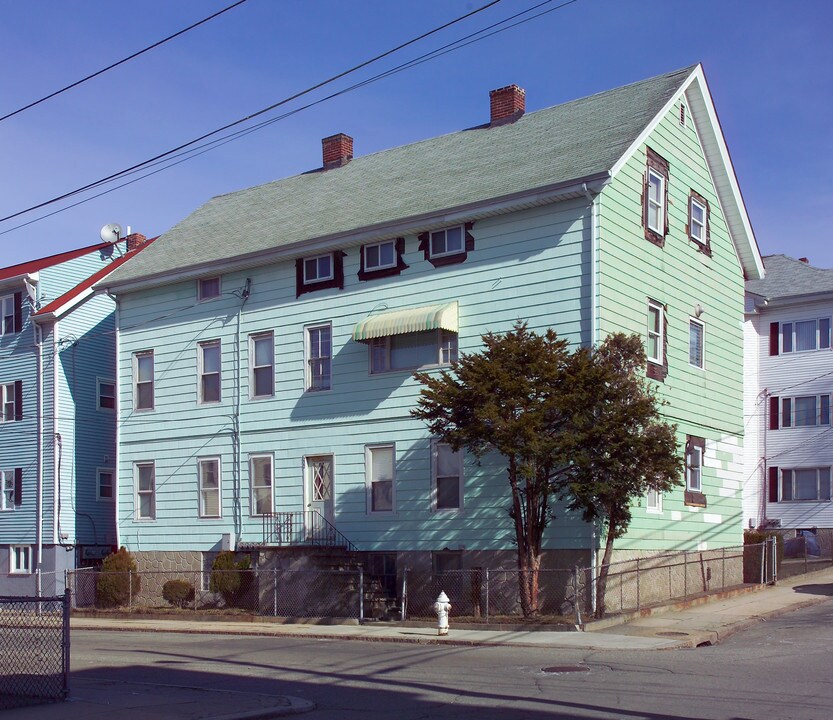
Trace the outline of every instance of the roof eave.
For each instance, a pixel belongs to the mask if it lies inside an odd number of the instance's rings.
[[[596,194],[611,179],[610,171],[602,171],[584,177],[486,200],[448,208],[443,211],[408,217],[319,237],[310,238],[266,250],[190,266],[185,270],[180,269],[158,273],[127,281],[109,283],[104,280],[92,286],[95,292],[124,293],[197,278],[213,271],[232,272],[317,252],[357,245],[386,237],[423,232],[445,225],[465,222],[508,213],[524,208],[548,204],[573,197],[583,197],[586,189]]]

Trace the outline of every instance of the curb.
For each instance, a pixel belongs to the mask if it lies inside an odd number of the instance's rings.
[[[285,696],[283,697],[290,702],[289,707],[276,707],[272,709],[263,709],[242,713],[228,714],[220,716],[212,716],[204,720],[268,720],[272,718],[285,716],[302,714],[317,709],[317,705],[314,702],[291,696]]]

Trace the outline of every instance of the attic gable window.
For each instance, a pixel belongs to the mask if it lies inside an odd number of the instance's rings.
[[[700,251],[711,256],[710,239],[710,207],[708,202],[705,198],[692,189],[689,196],[687,233],[689,238],[697,247]]]
[[[652,150],[647,148],[647,164],[643,192],[643,222],[645,238],[651,242],[661,247],[663,247],[668,230],[668,220],[667,216],[669,165],[667,161]]]
[[[336,251],[329,253],[296,259],[296,298],[307,292],[328,288],[334,288],[343,289],[344,284],[343,263],[344,252]]]
[[[0,297],[0,312],[2,315],[0,318],[0,336],[8,335],[20,332],[22,328],[22,292],[16,293]]]

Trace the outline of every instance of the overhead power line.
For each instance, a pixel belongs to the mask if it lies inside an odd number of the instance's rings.
[[[567,0],[556,6],[519,20],[517,19],[555,1],[545,0],[531,7],[406,62],[338,91],[272,118],[193,147],[199,142],[285,104],[388,55],[463,19],[497,4],[500,0],[495,0],[478,9],[382,54],[353,68],[237,121],[226,125],[169,151],[119,172],[53,199],[1,219],[0,222],[7,220],[78,194],[132,175],[164,163],[161,167],[91,196],[0,232],[3,235],[34,223],[129,185],[193,158],[326,101],[436,58],[575,3],[579,0]]]
[[[82,84],[170,41],[198,27],[248,1],[246,0],[240,0],[227,7],[171,35],[104,68],[43,97],[0,117],[0,122],[8,119]]]

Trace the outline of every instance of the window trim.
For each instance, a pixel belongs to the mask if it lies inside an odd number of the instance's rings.
[[[273,398],[275,395],[275,358],[274,335],[274,331],[266,331],[249,334],[249,400],[256,400]],[[256,394],[256,380],[255,371],[267,365],[255,365],[256,357],[255,343],[259,340],[266,340],[267,338],[270,342],[271,358],[270,366],[271,389],[268,394]]]
[[[7,294],[0,296],[0,338],[9,335],[14,335],[19,334],[22,330],[22,305],[23,303],[21,290],[16,292]],[[11,321],[11,329],[6,332],[6,320],[8,317]],[[7,313],[6,304],[10,304],[11,313]]]
[[[269,452],[263,453],[249,453],[249,490],[250,498],[249,509],[251,517],[263,517],[268,515],[274,513],[275,491],[275,469],[274,454]],[[268,459],[270,464],[270,485],[255,485],[256,474],[253,470],[254,465],[254,461],[259,459]],[[269,487],[269,510],[266,512],[257,512],[257,506],[255,489],[265,487]]]
[[[833,468],[828,465],[820,465],[820,466],[776,468],[778,481],[777,490],[778,503],[829,503],[833,501]],[[804,499],[796,499],[796,483],[795,471],[816,470],[816,498]],[[819,498],[821,483],[820,471],[827,470],[828,498]],[[791,473],[791,497],[788,499],[784,499],[783,487],[786,473]]]
[[[459,225],[454,225],[434,230],[429,232],[429,240],[428,244],[429,258],[434,260],[465,253],[466,249],[465,226],[461,224]],[[453,230],[459,230],[460,236],[460,245],[459,249],[453,250],[448,250],[448,232]],[[445,250],[438,252],[434,252],[433,247],[433,240],[435,235],[438,235],[442,232]]]
[[[451,447],[449,443],[444,442],[438,438],[432,438],[430,447],[431,459],[431,511],[437,513],[461,513],[464,509],[464,503],[465,493],[464,458],[465,454],[462,449],[456,452],[452,451],[457,457],[458,469],[458,507],[438,507],[438,467],[439,447],[443,445]]]
[[[133,411],[140,412],[153,411],[155,408],[155,354],[153,349],[147,350],[137,351],[133,353]],[[151,380],[139,381],[139,370],[140,358],[150,357],[151,361]],[[139,384],[145,385],[150,384],[151,390],[151,399],[150,406],[139,406],[139,395]]]
[[[198,404],[203,405],[215,405],[222,402],[222,344],[220,339],[214,339],[200,342],[197,344],[197,394]],[[204,378],[212,375],[216,375],[218,379],[217,383],[218,397],[216,400],[206,400],[204,389]],[[215,372],[207,372],[205,369],[205,352],[206,348],[214,348],[215,346],[218,351],[218,370]]]
[[[0,473],[0,512],[13,512],[17,506],[16,500],[17,498],[17,474],[15,470],[2,470]],[[7,492],[11,492],[11,503],[7,504]]]
[[[220,456],[208,456],[197,458],[198,517],[201,519],[207,519],[214,520],[223,518],[222,489],[222,464]],[[206,490],[203,486],[203,475],[202,471],[203,465],[209,463],[216,463],[216,469],[217,487]],[[217,514],[207,515],[205,509],[204,492],[216,490],[217,496]]]
[[[134,522],[151,522],[157,520],[156,505],[156,492],[155,461],[134,461],[134,486],[135,490],[134,495]],[[140,483],[140,475],[142,467],[151,467],[151,486],[150,490],[141,490]],[[151,499],[151,510],[150,515],[146,516],[141,515],[141,499],[142,495],[148,495]]]
[[[11,382],[0,383],[0,424],[4,423],[17,422],[22,421],[22,381],[16,380]],[[12,410],[8,419],[6,410],[9,405]]]
[[[97,410],[108,413],[115,412],[117,404],[117,390],[115,380],[107,378],[97,377],[96,380],[96,396]],[[103,407],[101,401],[102,397],[110,397],[104,395],[102,391],[102,385],[111,385],[113,389],[112,399],[113,397],[113,408]]]
[[[643,189],[642,208],[644,235],[647,240],[660,247],[664,245],[668,230],[668,206],[669,162],[649,147],[646,147],[646,166],[643,183]],[[658,222],[657,227],[652,227],[649,220],[651,203],[650,196],[650,183],[652,175],[661,180],[660,194],[661,199],[658,205]]]
[[[115,502],[115,489],[116,485],[115,480],[115,471],[113,468],[103,467],[96,467],[96,500],[103,502]],[[109,474],[111,479],[110,486],[111,493],[110,497],[102,496],[101,491],[102,485],[101,478],[103,474]]]
[[[646,512],[652,514],[662,514],[663,510],[663,494],[660,492],[649,488],[645,496],[646,508]],[[653,492],[655,501],[653,505],[651,502],[651,496]]]
[[[686,439],[685,454],[685,483],[684,502],[686,506],[707,507],[706,497],[703,491],[703,472],[705,464],[706,450],[705,438],[696,436],[688,435]],[[697,485],[694,488],[691,478],[691,467],[696,467],[700,470]],[[699,464],[693,466],[691,458],[696,455],[699,459]]]
[[[771,396],[771,408],[777,411],[777,427],[773,427],[776,423],[771,423],[769,429],[773,430],[830,427],[832,422],[831,413],[831,393],[819,393],[796,396]],[[816,422],[812,424],[796,424],[797,411],[796,400],[804,398],[814,398],[816,406]],[[823,398],[827,398],[827,422],[822,422],[823,410]],[[790,418],[785,423],[785,417]]]
[[[424,259],[435,267],[439,267],[466,262],[469,253],[475,249],[475,239],[472,233],[474,222],[470,221],[460,225],[451,225],[424,232],[418,235],[419,244],[418,249],[423,252]],[[447,231],[456,227],[460,227],[462,231],[462,250],[458,251],[441,253],[431,253],[431,236],[435,233]]]
[[[395,443],[372,443],[365,446],[365,475],[366,497],[366,515],[391,515],[396,514],[396,448]],[[392,474],[390,479],[391,485],[391,508],[386,510],[377,510],[373,508],[373,464],[372,459],[374,450],[381,450],[384,449],[389,449],[391,453],[391,464]]]
[[[322,392],[329,392],[333,390],[333,379],[332,366],[333,358],[332,325],[331,321],[304,326],[304,388],[305,392],[321,393]],[[320,355],[316,358],[311,357],[312,348],[311,337],[311,332],[326,329],[329,331],[329,356]],[[313,379],[312,364],[315,359],[319,361],[326,358],[329,362],[329,370],[327,376],[327,387],[313,387]]]
[[[662,365],[664,360],[665,332],[666,334],[664,311],[664,305],[656,301],[649,298],[647,302],[648,314],[647,316],[650,322],[651,314],[651,310],[655,310],[657,314],[659,329],[653,330],[649,322],[647,333],[648,341],[646,349],[646,355],[648,362],[658,365]],[[657,343],[658,357],[650,355],[649,347],[652,335],[657,336]]]
[[[403,257],[405,250],[405,241],[403,237],[395,237],[397,238],[384,240],[376,243],[371,243],[361,246],[359,255],[360,265],[357,276],[360,281],[366,281],[399,275],[405,269],[409,267],[404,261]],[[392,264],[379,267],[368,268],[366,260],[366,249],[370,247],[379,246],[392,242],[394,251],[394,258]]]
[[[303,276],[303,284],[306,286],[315,285],[335,279],[335,260],[333,251],[312,256],[306,256],[302,258]],[[329,262],[329,273],[326,277],[318,275],[319,267],[319,261],[324,258],[327,258]],[[316,278],[311,278],[307,276],[307,262],[316,261]]]
[[[197,299],[198,303],[208,302],[222,297],[222,275],[207,277],[197,279]],[[217,282],[217,293],[212,295],[206,295],[203,290],[203,284],[216,280]]]
[[[706,326],[704,322],[691,316],[689,319],[690,324],[689,331],[689,364],[690,366],[699,370],[705,370],[705,362],[706,350],[705,346],[706,338]],[[692,351],[692,344],[691,329],[695,326],[699,326],[700,330],[700,347],[699,364],[694,363],[691,361]]]
[[[410,334],[421,334],[436,333],[436,358],[437,362],[400,368],[390,368],[391,350],[391,335],[371,339],[368,343],[368,371],[370,375],[379,375],[391,373],[420,371],[442,367],[447,367],[459,357],[459,334],[442,328],[438,328],[434,330],[428,330]],[[458,339],[453,350],[454,360],[443,361],[442,357],[444,345],[443,340],[446,333]],[[374,370],[374,349],[384,347],[385,357],[385,363],[383,368]]]
[[[397,251],[395,238],[382,241],[361,246],[363,268],[366,273],[372,273],[395,268],[397,264]],[[369,249],[376,248],[378,252],[378,257],[381,258],[381,247],[390,245],[392,253],[391,262],[383,264],[380,262],[372,266],[369,264],[367,253]]]
[[[712,254],[710,243],[710,232],[711,228],[710,209],[710,204],[706,198],[691,188],[688,197],[686,234],[689,240],[694,243],[698,250],[709,256]],[[701,208],[703,212],[702,237],[698,238],[693,234],[693,230],[695,223],[693,209],[695,205]]]
[[[33,551],[31,545],[24,545],[17,544],[9,546],[9,575],[29,575],[33,574]],[[24,550],[25,563],[22,568],[18,565],[17,558],[17,550]]]

